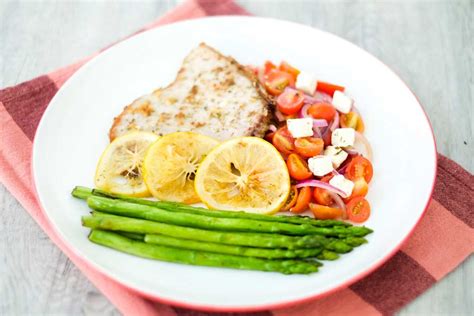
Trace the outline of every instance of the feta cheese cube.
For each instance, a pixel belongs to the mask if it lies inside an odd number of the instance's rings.
[[[354,187],[354,183],[351,181],[347,179],[342,175],[335,175],[329,182],[329,184],[339,189],[345,193],[345,196],[342,197],[349,197],[352,193]]]
[[[313,95],[316,90],[317,85],[317,81],[316,77],[309,73],[303,72],[301,72],[298,76],[295,84],[296,88],[303,91],[308,94]]]
[[[338,147],[342,147],[353,146],[355,141],[355,130],[352,128],[338,128],[333,131],[331,138],[331,142],[333,146]]]
[[[330,157],[326,156],[314,156],[316,157],[309,158],[308,161],[308,166],[311,172],[316,176],[322,177],[334,170],[333,167],[332,162]]]
[[[349,153],[345,152],[342,148],[332,146],[328,146],[324,151],[324,155],[330,157],[332,161],[334,168],[338,168],[347,158]]]
[[[287,126],[289,131],[294,138],[313,136],[314,132],[313,131],[313,120],[310,118],[302,118],[300,119],[288,119],[287,122]]]
[[[332,103],[334,106],[338,111],[346,114],[349,113],[352,107],[353,101],[350,97],[346,96],[343,92],[339,91],[335,91],[333,95],[333,98]]]

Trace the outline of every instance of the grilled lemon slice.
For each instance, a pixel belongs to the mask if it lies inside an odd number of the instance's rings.
[[[219,144],[217,140],[203,135],[190,132],[176,132],[162,137],[149,148],[145,157],[143,166],[144,180],[151,194],[158,199],[163,200],[188,203],[190,204],[199,202],[199,198],[196,194],[194,188],[194,182],[196,170],[203,159],[211,150]]]
[[[290,191],[290,179],[286,165],[280,154],[271,144],[260,138],[254,137],[241,137],[224,142],[210,152],[201,164],[196,174],[195,189],[202,202],[212,209],[237,210],[256,213],[271,214],[277,212],[286,201]]]
[[[141,168],[146,151],[151,144],[158,140],[158,136],[149,132],[132,132],[117,138],[107,146],[100,159],[96,169],[95,178],[95,186],[101,189],[118,194],[124,194],[137,197],[142,197],[150,195],[146,186],[143,180]]]

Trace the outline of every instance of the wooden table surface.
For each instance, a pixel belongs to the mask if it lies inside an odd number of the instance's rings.
[[[474,117],[474,2],[470,1],[337,1],[243,1],[236,1],[255,14],[300,22],[331,32],[351,41],[372,53],[396,71],[413,90],[424,106],[434,127],[439,151],[458,162],[470,172],[474,171],[473,121]],[[125,36],[158,17],[176,5],[176,1],[90,2],[77,1],[11,2],[3,0],[0,4],[0,87],[10,86],[69,64]],[[0,184],[0,231],[2,235],[0,242],[0,315],[77,314],[119,314],[114,308],[54,245],[4,187]],[[473,315],[474,260],[472,256],[452,273],[400,311],[399,315],[430,315],[434,314]]]

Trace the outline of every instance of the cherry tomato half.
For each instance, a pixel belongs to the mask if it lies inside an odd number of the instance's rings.
[[[318,81],[317,86],[317,90],[328,94],[331,96],[333,96],[333,95],[336,90],[344,92],[343,91],[346,89],[342,86],[320,81]]]
[[[308,137],[304,137],[306,138],[297,138],[295,141],[295,149],[297,153],[304,157],[308,158],[313,157],[320,154],[323,151],[324,147],[324,141],[320,138]]]
[[[352,159],[347,168],[345,172],[346,177],[351,180],[355,180],[359,178],[363,177],[368,184],[372,178],[373,174],[373,168],[371,162],[367,159],[361,156],[357,156]]]
[[[294,114],[299,112],[303,105],[304,101],[304,94],[296,90],[287,90],[278,96],[277,101],[277,106],[278,110],[283,113],[289,115]]]
[[[271,143],[273,143],[273,139],[275,132],[268,132],[270,133],[265,134],[264,139]]]
[[[311,105],[308,109],[308,114],[312,116],[313,118],[318,119],[325,119],[328,123],[333,120],[335,115],[336,115],[336,110],[331,104],[327,103],[318,103]]]
[[[257,72],[257,76],[259,80],[262,85],[265,85],[266,78],[268,74],[271,70],[276,69],[276,66],[270,61],[266,61],[263,67],[259,68]]]
[[[272,95],[276,96],[280,95],[287,86],[294,86],[295,81],[292,75],[288,73],[281,71],[273,69],[269,73],[265,75],[265,87],[268,93],[272,94]]]
[[[367,200],[363,197],[355,197],[349,201],[346,207],[346,209],[347,215],[349,220],[357,223],[361,223],[366,221],[369,218],[371,210],[370,205]]]
[[[342,217],[342,210],[338,208],[334,208],[322,205],[311,203],[309,203],[309,207],[313,214],[315,218],[324,220],[327,219],[334,219]]]
[[[266,61],[264,65],[264,69],[263,67],[264,73],[265,75],[269,73],[271,70],[276,69],[276,65],[274,64],[270,61]]]
[[[279,151],[284,154],[289,154],[293,152],[295,150],[294,139],[290,133],[286,126],[277,130],[274,134],[272,139],[272,143],[277,149]]]
[[[341,127],[346,128],[352,128],[361,133],[364,131],[365,127],[361,117],[357,113],[353,112],[349,112],[349,113],[341,115],[340,120]]]
[[[308,208],[308,205],[311,201],[312,191],[311,187],[304,187],[299,190],[297,201],[296,204],[289,210],[293,213],[300,213],[304,211]]]
[[[327,206],[331,205],[333,202],[333,200],[326,190],[321,188],[315,188],[313,194],[314,198],[318,204],[324,205]],[[329,175],[322,178],[321,181],[324,182],[328,183],[329,181],[333,176],[334,175]]]
[[[279,66],[279,70],[291,74],[294,78],[295,82],[296,81],[298,74],[299,76],[300,71],[296,68],[292,66],[288,63],[286,61],[282,61]]]
[[[286,202],[285,202],[284,206],[279,210],[281,211],[288,211],[296,204],[298,196],[298,190],[293,184],[291,187],[291,190]]]
[[[289,173],[291,177],[292,178],[296,180],[305,180],[309,178],[313,175],[311,171],[309,169],[306,161],[296,154],[290,154],[287,159],[287,165]]]
[[[365,179],[366,178],[361,177],[354,180],[353,179],[354,187],[350,197],[343,200],[346,202],[354,198],[355,197],[364,197],[367,195],[368,191],[368,185]]]

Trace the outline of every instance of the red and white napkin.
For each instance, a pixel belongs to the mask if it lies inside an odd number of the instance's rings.
[[[426,214],[408,241],[393,257],[377,270],[355,284],[323,298],[279,310],[255,312],[254,315],[356,315],[365,315],[392,314],[419,295],[455,268],[474,251],[474,176],[446,157],[439,155],[438,175],[432,199]],[[50,238],[71,260],[98,289],[125,315],[208,315],[208,313],[170,306],[158,302],[154,302],[123,286],[96,271],[80,258],[60,240],[42,212],[35,195],[30,170],[32,146],[37,125],[50,100],[66,80],[92,56],[77,63],[12,87],[0,90],[0,180],[30,214]],[[230,0],[216,1],[189,0],[141,30],[137,33],[166,24],[182,20],[215,15],[249,15],[249,13]]]

